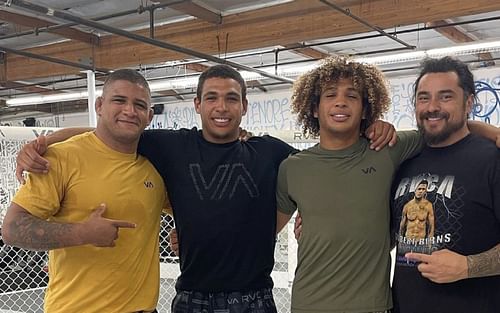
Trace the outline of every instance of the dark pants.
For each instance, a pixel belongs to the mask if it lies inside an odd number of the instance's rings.
[[[172,313],[277,313],[276,307],[274,301],[271,288],[254,291],[244,292],[225,292],[209,293],[193,291],[186,291],[178,290],[176,295],[172,302]]]

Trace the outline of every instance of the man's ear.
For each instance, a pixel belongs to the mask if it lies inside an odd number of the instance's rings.
[[[194,98],[194,103],[195,109],[198,114],[201,114],[201,102],[199,98],[197,97]]]
[[[95,110],[97,114],[97,116],[101,116],[102,106],[103,105],[102,96],[100,96],[96,98],[95,105]]]
[[[150,107],[150,109],[148,111],[148,125],[150,124],[154,116],[154,111],[152,107]]]
[[[242,102],[243,108],[242,115],[245,115],[247,113],[248,105],[248,101],[246,97],[245,100],[244,98]]]
[[[472,94],[467,97],[465,105],[465,110],[468,117],[471,113],[473,108],[474,102],[474,96]]]

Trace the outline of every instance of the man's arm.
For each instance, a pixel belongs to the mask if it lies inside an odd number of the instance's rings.
[[[418,269],[423,276],[436,283],[449,283],[464,279],[471,278],[489,276],[500,275],[500,244],[497,245],[491,249],[481,253],[474,255],[465,256],[446,249],[435,251],[431,255],[415,253],[407,253],[406,258],[419,262]]]
[[[435,220],[433,207],[432,203],[428,202],[427,205],[428,217],[429,226],[429,230],[428,237],[434,237],[435,227]]]
[[[288,222],[290,219],[292,215],[291,215],[284,213],[279,210],[277,210],[277,216],[276,233],[278,234]]]
[[[403,231],[405,224],[406,226],[407,216],[407,209],[408,204],[405,204],[405,206],[403,208],[401,219],[399,227],[399,234],[402,235],[403,235]]]
[[[125,221],[107,219],[101,216],[105,211],[105,205],[101,204],[90,216],[87,220],[81,223],[64,223],[50,222],[37,217],[33,215],[23,208],[15,203],[12,203],[7,212],[2,227],[2,234],[3,240],[6,244],[30,250],[49,250],[82,245],[89,244],[99,247],[111,247],[115,245],[114,242],[118,237],[118,231],[120,227],[129,228],[135,228],[135,224]]]
[[[467,125],[469,129],[472,133],[486,138],[496,143],[497,147],[499,147],[500,149],[500,127],[496,127],[492,125],[482,122],[468,120]]]
[[[36,173],[47,173],[50,165],[48,160],[42,157],[45,153],[49,145],[66,140],[76,135],[93,130],[93,128],[66,128],[57,131],[45,137],[46,136],[41,135],[34,140],[24,145],[18,154],[16,159],[17,163],[16,170],[16,177],[23,185],[25,182],[23,175],[23,171],[28,171]]]
[[[471,255],[467,256],[468,276],[469,278],[489,276],[500,275],[500,244],[498,244],[490,250],[475,255]]]

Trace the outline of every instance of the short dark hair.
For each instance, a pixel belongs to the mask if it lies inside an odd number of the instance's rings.
[[[196,94],[197,98],[201,100],[203,86],[206,80],[210,78],[214,78],[233,79],[239,83],[241,87],[242,99],[246,99],[246,85],[244,80],[240,73],[233,68],[227,65],[223,64],[218,64],[220,65],[215,65],[210,67],[203,72],[199,77]]]
[[[428,181],[425,179],[421,180],[417,185],[417,187],[422,184],[426,185],[427,187],[429,185]]]
[[[135,70],[129,69],[119,69],[114,71],[108,75],[104,83],[103,88],[103,93],[107,86],[112,83],[116,81],[121,80],[127,81],[131,83],[137,84],[143,87],[147,90],[149,95],[152,95],[147,80],[140,73]]]
[[[423,76],[429,73],[439,73],[454,72],[457,74],[459,81],[459,85],[464,92],[464,96],[467,97],[470,95],[476,96],[475,86],[473,74],[465,63],[459,60],[453,58],[449,56],[437,59],[428,58],[423,61],[421,65],[421,70],[419,75],[415,83],[414,90],[414,100],[415,100],[418,88],[419,82]]]

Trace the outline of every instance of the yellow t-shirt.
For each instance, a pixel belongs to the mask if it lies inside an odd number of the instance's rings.
[[[45,313],[92,312],[130,312],[155,309],[158,300],[159,288],[159,237],[160,215],[167,202],[163,180],[148,160],[135,154],[124,154],[111,149],[98,139],[94,133],[85,133],[62,143],[51,146],[45,156],[50,161],[50,170],[48,174],[36,174],[30,173],[26,184],[18,192],[12,200],[35,216],[57,222],[75,222],[84,221],[99,204],[105,203],[107,208],[103,216],[107,218],[130,221],[137,225],[135,229],[120,228],[115,247],[100,248],[90,245],[51,250],[49,254],[49,282],[45,297]]]

